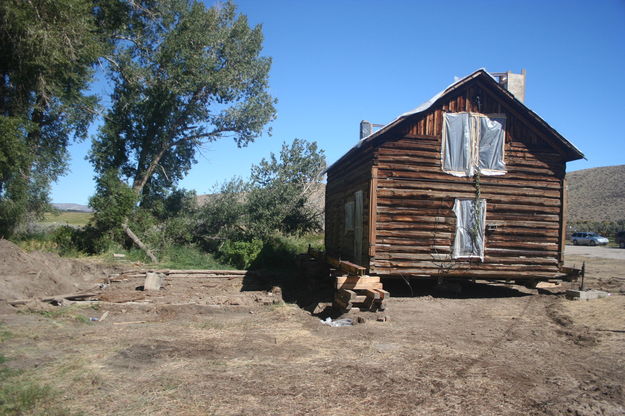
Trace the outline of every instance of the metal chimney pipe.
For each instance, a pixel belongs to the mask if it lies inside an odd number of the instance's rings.
[[[360,138],[361,140],[366,137],[367,137],[372,134],[373,130],[373,124],[365,120],[360,121]]]

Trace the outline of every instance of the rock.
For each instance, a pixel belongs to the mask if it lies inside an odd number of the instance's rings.
[[[146,278],[143,286],[143,290],[145,291],[156,290],[156,291],[160,290],[162,282],[161,276],[159,274],[152,272],[147,272],[146,274]]]

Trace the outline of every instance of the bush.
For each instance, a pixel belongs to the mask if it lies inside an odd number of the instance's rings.
[[[82,251],[78,249],[76,242],[78,230],[73,227],[69,226],[63,226],[56,229],[52,232],[52,240],[56,243],[59,254],[63,255],[77,251]]]
[[[219,259],[228,263],[240,269],[248,269],[256,259],[263,248],[263,241],[256,239],[253,240],[248,242],[244,241],[233,241],[229,240],[225,241],[219,249],[218,254]]]
[[[227,269],[228,267],[216,260],[212,254],[204,252],[195,246],[191,245],[186,245],[184,246],[173,246],[160,253],[160,260],[162,268],[183,269]]]
[[[238,268],[243,269],[280,268],[288,268],[294,266],[296,256],[307,251],[309,245],[321,249],[323,248],[323,238],[322,234],[310,234],[300,237],[290,236],[286,236],[279,234],[275,234],[263,240],[255,239],[250,242],[242,241],[226,240],[218,250],[217,254],[220,260],[228,263]]]

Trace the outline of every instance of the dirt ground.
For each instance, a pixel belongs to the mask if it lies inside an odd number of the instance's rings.
[[[281,298],[306,304],[306,297],[299,297],[291,282],[299,276],[233,279],[215,278],[170,278],[160,292],[143,292],[135,289],[143,283],[141,279],[128,279],[100,289],[99,302],[79,302],[58,307],[36,302],[16,308],[0,302],[0,327],[5,333],[0,351],[8,360],[6,365],[22,371],[21,376],[56,389],[55,403],[72,412],[93,415],[314,415],[625,415],[625,260],[572,254],[567,249],[567,263],[587,266],[586,287],[610,291],[611,297],[590,301],[569,301],[562,296],[565,289],[579,284],[546,285],[537,289],[479,284],[466,286],[461,294],[443,293],[422,284],[409,289],[404,283],[385,283],[393,295],[384,313],[360,313],[366,322],[346,327],[328,327],[296,303],[282,302]],[[90,322],[88,318],[100,318],[107,311],[106,320]],[[91,286],[101,278],[94,274]]]

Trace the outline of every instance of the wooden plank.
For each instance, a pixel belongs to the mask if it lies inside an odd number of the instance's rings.
[[[330,256],[326,256],[326,260],[329,264],[335,268],[339,269],[351,275],[357,276],[361,276],[365,274],[367,268],[352,263],[350,262],[336,259]]]
[[[376,299],[380,299],[381,297],[380,293],[375,290],[369,289],[365,289],[361,292],[364,292],[367,298],[371,298],[375,300]]]
[[[375,289],[376,292],[380,295],[380,299],[385,300],[383,299],[387,299],[390,297],[390,293],[387,291],[383,289]]]
[[[369,230],[369,234],[368,238],[369,248],[368,253],[369,257],[375,257],[375,250],[377,225],[377,185],[378,181],[377,172],[378,167],[373,166],[371,171],[371,175],[369,195],[369,218],[368,222]]]
[[[380,281],[379,276],[337,276],[335,279],[337,289],[340,289],[344,284],[351,283],[361,282],[370,283],[379,283]]]
[[[564,257],[566,238],[567,223],[568,213],[568,184],[566,176],[562,184],[562,192],[561,196],[562,200],[562,209],[560,215],[560,221],[559,250],[558,260],[560,265],[562,266],[564,262]]]
[[[363,190],[359,190],[354,193],[355,204],[354,217],[354,224],[353,259],[356,264],[362,264],[363,238],[363,223],[365,219],[363,213]]]
[[[358,282],[355,283],[345,283],[345,284],[341,286],[341,288],[346,289],[354,290],[375,289],[382,289],[384,284],[380,283]]]

